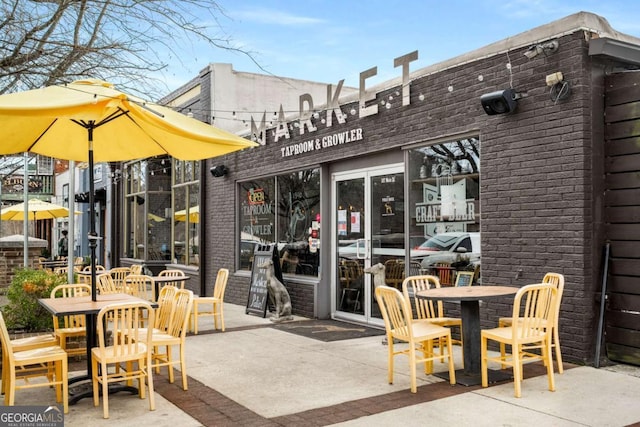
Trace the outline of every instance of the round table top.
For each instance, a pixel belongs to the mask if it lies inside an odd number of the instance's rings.
[[[431,299],[448,300],[469,301],[514,294],[521,288],[508,286],[488,286],[471,286],[449,287],[434,288],[417,292],[417,296]]]

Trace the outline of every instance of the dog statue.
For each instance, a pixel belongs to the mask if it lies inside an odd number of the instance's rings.
[[[268,260],[257,266],[266,271],[267,285],[269,298],[273,306],[275,306],[275,313],[270,317],[270,321],[277,322],[294,319],[291,314],[292,308],[290,296],[285,286],[275,277],[273,261],[272,260]]]
[[[385,267],[382,263],[378,263],[367,268],[363,270],[365,274],[366,273],[372,274],[373,278],[373,284],[375,289],[380,286],[386,285],[385,271]]]
[[[383,263],[378,263],[363,270],[365,274],[366,273],[372,274],[373,278],[373,283],[374,291],[377,287],[386,285],[385,271],[385,267]],[[388,345],[386,334],[382,339],[382,345]],[[394,339],[394,343],[396,342]]]

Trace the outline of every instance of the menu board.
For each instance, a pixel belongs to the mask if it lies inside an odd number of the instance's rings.
[[[246,314],[260,314],[265,318],[268,302],[267,273],[265,269],[258,267],[268,260],[273,260],[275,276],[283,283],[280,263],[277,249],[275,244],[267,245],[257,244],[253,255],[251,279],[250,283],[246,309]]]

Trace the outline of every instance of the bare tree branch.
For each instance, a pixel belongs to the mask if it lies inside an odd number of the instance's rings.
[[[237,52],[248,57],[262,69],[251,53],[238,48],[224,31],[221,19],[229,19],[222,8],[214,0],[0,0],[0,93],[29,89],[91,77],[111,81],[124,89],[152,99],[160,99],[168,90],[166,84],[153,74],[165,69],[172,62],[181,64],[186,47],[203,42],[213,48]]]

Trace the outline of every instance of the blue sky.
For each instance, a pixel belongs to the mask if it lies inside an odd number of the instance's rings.
[[[535,0],[451,0],[447,1],[413,0],[400,1],[388,0],[218,0],[227,15],[218,19],[226,34],[217,33],[232,39],[235,46],[253,53],[256,60],[265,70],[275,75],[335,84],[345,78],[345,85],[357,87],[360,72],[374,66],[378,66],[378,76],[367,81],[369,86],[397,77],[400,70],[393,67],[393,58],[419,50],[419,60],[412,63],[411,69],[416,70],[473,50],[580,11],[588,11],[606,18],[614,29],[640,38],[640,1],[634,0],[581,1]],[[257,65],[241,54],[196,46],[183,50],[182,63],[169,69],[164,77],[171,91],[187,82],[209,63],[216,62],[232,63],[236,71],[263,73]]]

